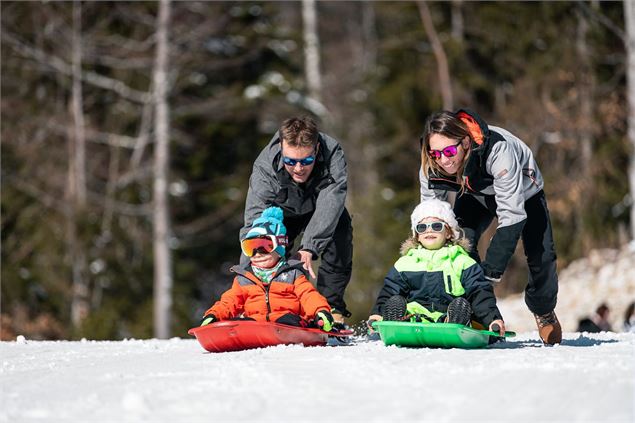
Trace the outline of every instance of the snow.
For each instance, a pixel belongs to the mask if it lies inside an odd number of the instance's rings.
[[[380,341],[360,343],[354,346],[322,347],[283,346],[229,353],[206,353],[194,339],[103,341],[29,341],[0,343],[2,400],[0,422],[57,421],[170,421],[204,422],[227,421],[456,421],[635,421],[635,333],[565,334],[564,344],[545,348],[538,340],[538,332],[532,331],[482,350],[409,349],[384,346]]]
[[[532,317],[520,295],[499,301],[508,329],[519,332],[517,337],[482,350],[409,349],[385,346],[380,342],[360,342],[354,346],[322,347],[283,346],[229,353],[210,354],[186,335],[169,340],[79,341],[32,341],[21,335],[13,342],[0,342],[0,422],[75,421],[110,422],[116,421],[189,422],[262,421],[283,422],[310,421],[361,421],[365,422],[408,421],[498,421],[502,422],[573,421],[635,422],[635,333],[574,333],[578,318],[591,312],[604,300],[611,306],[614,330],[620,331],[623,311],[635,297],[635,246],[621,250],[600,250],[562,270],[557,312],[565,330],[563,344],[552,347],[542,346]]]

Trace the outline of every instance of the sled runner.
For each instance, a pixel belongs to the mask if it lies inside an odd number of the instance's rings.
[[[484,347],[506,337],[514,337],[515,333],[509,331],[505,333],[505,337],[501,337],[498,333],[484,330],[479,330],[459,324],[447,323],[430,323],[383,321],[373,322],[373,328],[379,332],[381,338],[385,345],[394,345],[406,347],[430,347],[471,349]]]
[[[255,348],[260,348],[278,345],[299,344],[306,346],[326,346],[330,337],[349,337],[353,331],[327,332],[314,328],[304,328],[285,325],[272,322],[248,321],[222,321],[203,326],[190,329],[187,334],[195,336],[203,348],[210,352],[220,352],[237,351]]]

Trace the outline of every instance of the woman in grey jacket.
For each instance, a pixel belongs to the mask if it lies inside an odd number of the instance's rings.
[[[481,262],[476,246],[480,237],[496,215],[498,219],[497,231],[491,241],[484,260],[481,264],[486,277],[494,283],[499,282],[515,250],[518,239],[522,238],[530,274],[525,293],[525,301],[530,311],[534,314],[541,338],[545,344],[561,343],[562,334],[561,327],[554,310],[556,305],[558,286],[555,249],[547,204],[543,189],[543,180],[530,148],[506,129],[488,125],[475,113],[465,108],[453,113],[446,111],[434,114],[427,119],[421,140],[422,154],[422,165],[420,170],[421,200],[436,198],[446,200],[448,191],[458,192],[454,211],[467,236],[474,247],[471,254],[474,259]]]

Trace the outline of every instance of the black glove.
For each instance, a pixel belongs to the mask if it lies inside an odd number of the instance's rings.
[[[218,320],[215,315],[211,314],[208,314],[204,316],[201,321],[200,326],[205,326],[211,323],[218,321]]]
[[[330,312],[325,310],[322,310],[316,313],[315,321],[316,325],[326,332],[330,332],[333,328],[335,322],[333,317]]]
[[[486,263],[482,263],[481,265],[483,269],[485,277],[488,281],[493,284],[497,284],[501,282],[502,272],[499,272],[494,270]]]

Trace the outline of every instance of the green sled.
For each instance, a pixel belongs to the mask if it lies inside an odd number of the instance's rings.
[[[373,328],[379,332],[381,338],[385,345],[396,345],[402,347],[426,347],[449,348],[459,348],[468,349],[483,348],[503,338],[516,336],[514,332],[506,332],[505,337],[501,337],[498,333],[484,330],[479,330],[459,324],[447,323],[429,323],[386,321],[378,321],[373,323]]]

